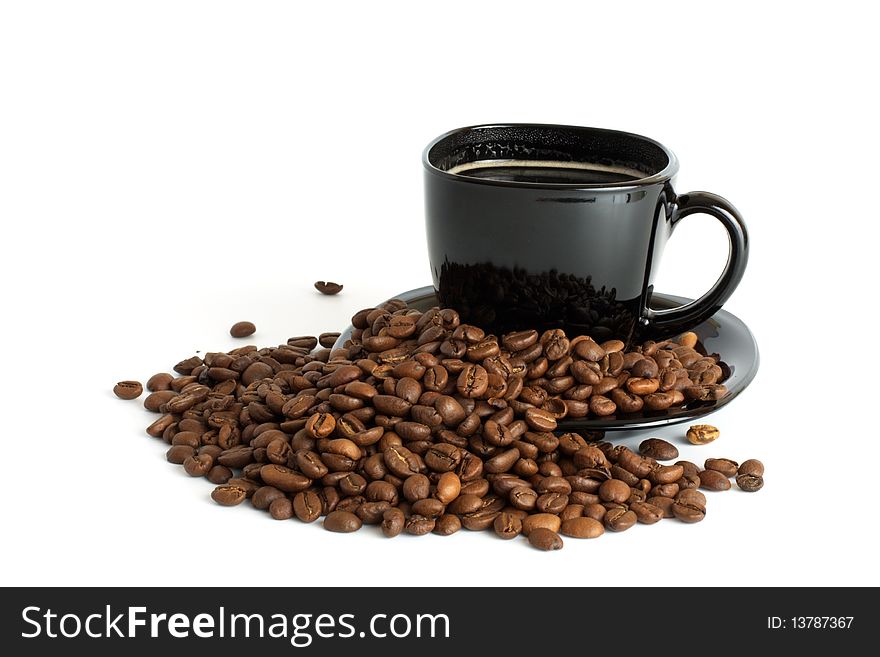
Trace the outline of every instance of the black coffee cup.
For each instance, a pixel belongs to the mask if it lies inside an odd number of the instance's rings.
[[[748,255],[748,233],[739,212],[725,199],[703,191],[677,195],[672,187],[679,164],[671,151],[652,139],[624,132],[576,126],[529,124],[471,126],[449,132],[432,141],[424,151],[427,238],[434,285],[441,305],[458,309],[463,322],[474,323],[499,333],[523,328],[564,328],[570,335],[587,334],[598,340],[663,338],[686,331],[713,315],[731,295],[743,275]],[[652,281],[666,242],[680,219],[695,213],[711,214],[725,226],[730,239],[729,256],[721,277],[704,296],[686,305],[668,310],[651,309]]]

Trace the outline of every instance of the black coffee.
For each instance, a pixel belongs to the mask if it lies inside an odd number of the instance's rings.
[[[516,182],[563,184],[602,184],[632,181],[643,178],[645,174],[627,168],[588,163],[554,161],[510,160],[483,160],[460,165],[449,170],[450,173],[473,178]]]

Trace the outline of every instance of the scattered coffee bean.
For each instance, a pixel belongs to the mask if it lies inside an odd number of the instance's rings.
[[[326,530],[339,533],[349,533],[359,530],[362,526],[362,522],[358,516],[350,512],[337,510],[327,514],[324,520],[323,525]]]
[[[708,490],[717,491],[722,491],[729,490],[731,486],[729,478],[719,471],[713,470],[705,470],[699,473],[700,487]]]
[[[684,389],[716,387],[711,394],[722,394],[724,370],[716,356],[704,356],[695,338],[646,343],[629,351],[621,340],[608,339],[599,344],[580,335],[570,340],[562,330],[523,331],[496,337],[475,326],[462,323],[453,309],[418,311],[395,300],[354,314],[352,337],[337,348],[339,333],[294,337],[276,348],[241,347],[226,353],[210,352],[181,361],[173,368],[180,376],[162,373],[150,377],[145,408],[162,414],[146,431],[169,444],[166,458],[193,476],[203,476],[216,485],[211,498],[230,507],[247,499],[274,518],[313,522],[322,517],[327,530],[346,533],[366,525],[380,525],[384,535],[451,535],[463,528],[474,531],[491,529],[507,540],[522,534],[541,550],[562,548],[560,535],[590,538],[671,517],[694,523],[705,516],[705,497],[696,488],[722,489],[732,473],[743,490],[759,490],[764,467],[753,459],[738,467],[729,459],[706,459],[706,471],[687,461],[661,465],[678,457],[676,446],[656,438],[643,441],[638,452],[601,441],[602,431],[556,435],[566,418],[599,417],[686,404]],[[693,430],[718,430],[701,424]]]
[[[252,323],[247,321],[241,321],[234,324],[230,329],[230,335],[235,338],[243,338],[254,334],[256,330],[256,326]]]
[[[534,547],[538,549],[548,551],[561,549],[563,546],[563,542],[560,536],[554,531],[543,527],[539,527],[531,531],[528,536],[529,543]]]
[[[736,476],[736,485],[742,490],[746,492],[755,492],[761,489],[764,484],[763,476],[747,474],[740,474]]]
[[[141,383],[136,381],[121,381],[114,386],[113,391],[118,398],[126,400],[132,400],[137,398],[143,393],[143,387]]]
[[[234,506],[239,504],[245,500],[247,496],[246,490],[242,487],[231,485],[222,485],[215,488],[211,495],[213,500],[222,506]]]
[[[561,525],[560,531],[563,535],[578,538],[595,538],[601,536],[604,532],[604,527],[602,523],[591,517],[575,517],[563,521]]]
[[[721,473],[728,478],[736,475],[738,470],[739,466],[736,462],[730,459],[722,458],[707,458],[704,465],[706,470],[714,470]]]
[[[715,441],[719,436],[719,430],[715,427],[711,425],[693,425],[688,430],[686,436],[689,442],[695,445],[703,445]]]
[[[750,459],[743,462],[739,467],[736,474],[743,475],[749,475],[758,477],[762,477],[764,473],[764,466],[762,462],[756,459]]]
[[[496,535],[504,539],[511,539],[522,533],[522,521],[520,517],[510,512],[503,512],[496,517],[493,524]]]
[[[659,461],[669,461],[678,458],[679,452],[677,448],[672,444],[664,440],[657,438],[650,438],[639,444],[639,452],[641,455],[653,458]]]
[[[325,295],[334,295],[338,293],[343,289],[343,285],[332,282],[318,281],[313,285],[318,291]]]

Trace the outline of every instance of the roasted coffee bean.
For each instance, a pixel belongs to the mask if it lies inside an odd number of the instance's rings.
[[[536,507],[539,512],[558,514],[568,505],[569,501],[568,495],[557,493],[544,493],[537,498],[536,503]]]
[[[560,550],[563,546],[563,542],[561,538],[555,531],[542,527],[537,527],[528,534],[529,543],[534,547],[538,549],[547,551],[554,550]]]
[[[764,473],[764,466],[762,462],[756,459],[750,459],[743,462],[739,467],[736,474],[743,475],[747,475],[757,477],[763,477]]]
[[[237,338],[243,338],[255,334],[256,328],[254,324],[248,321],[241,321],[232,325],[229,332],[232,337]]]
[[[462,396],[470,398],[477,398],[483,395],[488,388],[488,374],[482,366],[471,363],[464,367],[458,377],[456,387],[458,391]]]
[[[684,476],[696,476],[700,471],[700,467],[693,463],[693,462],[681,460],[676,462],[675,465],[679,465],[683,467],[684,472]]]
[[[233,474],[231,470],[225,466],[215,464],[207,474],[206,477],[210,482],[218,485],[227,483]]]
[[[461,482],[458,476],[452,472],[444,472],[437,481],[435,495],[437,499],[444,504],[448,504],[458,497],[461,491]]]
[[[704,470],[698,474],[700,483],[700,487],[708,490],[719,491],[729,490],[731,486],[729,478],[720,472],[713,470]]]
[[[348,533],[356,531],[362,527],[362,522],[360,518],[352,512],[336,510],[327,515],[324,520],[323,525],[324,529],[332,532],[343,533]]]
[[[680,465],[671,465],[669,466],[659,466],[652,470],[649,476],[651,481],[656,484],[670,484],[677,481],[684,476],[684,468]]]
[[[599,497],[604,501],[622,503],[626,502],[630,495],[630,486],[623,482],[615,479],[610,479],[601,484],[598,491]]]
[[[265,465],[260,468],[260,477],[265,484],[275,487],[285,492],[294,493],[304,490],[311,485],[311,480],[304,476],[286,467],[273,464]]]
[[[728,478],[736,475],[739,467],[738,463],[730,459],[722,458],[710,458],[705,461],[704,466],[706,470],[714,470],[719,472]]]
[[[535,431],[544,432],[554,431],[557,427],[556,418],[549,412],[539,408],[530,408],[525,411],[524,418],[529,427]]]
[[[672,511],[675,517],[684,522],[691,523],[699,522],[705,517],[706,509],[706,497],[700,492],[693,489],[688,489],[680,492],[675,498],[675,502],[672,507]]]
[[[646,503],[650,504],[658,509],[662,512],[664,518],[671,518],[675,517],[672,508],[675,503],[675,500],[669,497],[654,496],[646,498]]]
[[[114,394],[119,398],[125,400],[133,400],[140,396],[143,392],[143,387],[140,382],[127,380],[118,382],[113,389]]]
[[[343,289],[343,285],[332,282],[318,281],[314,283],[314,287],[322,294],[327,295],[334,295],[339,293]]]
[[[636,501],[629,505],[631,511],[635,513],[639,522],[645,524],[653,524],[661,520],[665,514],[664,510],[646,501]]]
[[[212,492],[211,496],[213,500],[222,506],[234,506],[239,504],[245,500],[247,496],[246,490],[238,486],[230,485],[220,485]]]
[[[435,528],[435,520],[418,514],[413,514],[406,520],[404,529],[409,534],[417,536],[421,536],[429,533]]]
[[[419,474],[413,474],[406,478],[403,484],[402,491],[404,496],[408,501],[413,502],[427,498],[430,494],[430,480],[425,475]]]
[[[326,332],[320,334],[318,338],[319,343],[322,347],[327,348],[331,348],[334,346],[340,335],[340,332]]]
[[[406,522],[405,514],[399,508],[390,508],[383,513],[383,517],[381,525],[382,532],[386,537],[391,538],[395,537],[403,532]]]
[[[763,476],[748,474],[740,474],[736,476],[736,485],[742,490],[746,492],[755,492],[761,489],[764,484]]]
[[[493,524],[496,535],[503,539],[509,540],[519,535],[522,531],[522,520],[515,514],[508,512],[501,512],[495,519]]]
[[[420,459],[408,449],[402,446],[391,446],[383,451],[384,462],[387,468],[395,475],[402,478],[406,478],[413,474],[417,474],[420,469]]]
[[[293,512],[300,521],[308,523],[312,522],[318,519],[322,513],[323,509],[322,501],[319,495],[315,492],[311,490],[306,490],[298,493],[294,496],[292,504]]]
[[[436,518],[433,533],[443,536],[448,536],[453,534],[460,530],[462,526],[461,521],[458,516],[450,514],[444,514]]]
[[[436,443],[429,448],[423,457],[427,466],[432,470],[436,472],[452,472],[457,468],[461,461],[462,456],[461,451],[458,447],[447,443]]]
[[[605,530],[602,523],[591,517],[576,517],[562,521],[560,529],[560,533],[566,536],[585,539],[596,538],[604,534]]]
[[[144,406],[148,411],[159,412],[160,410],[165,404],[178,395],[178,393],[172,390],[161,390],[152,393],[145,398],[144,402]]]
[[[557,515],[546,513],[535,513],[527,516],[523,521],[522,533],[528,536],[533,530],[541,528],[549,530],[553,532],[558,532],[561,526],[561,521]]]
[[[688,430],[686,436],[689,442],[696,445],[700,445],[707,444],[714,441],[719,437],[719,431],[716,427],[709,425],[692,425]]]
[[[285,493],[278,489],[272,486],[262,486],[257,489],[251,497],[251,502],[255,508],[262,510],[268,509],[271,503],[276,499],[286,497]]]
[[[150,377],[147,382],[146,387],[148,391],[153,392],[169,390],[171,382],[174,377],[168,373],[157,373]]]
[[[717,399],[727,392],[721,382],[731,371],[714,356],[700,356],[693,341],[645,343],[626,353],[623,341],[606,338],[599,344],[583,335],[571,339],[560,329],[491,336],[475,325],[462,324],[454,309],[418,311],[396,299],[354,315],[352,336],[339,349],[337,332],[293,338],[280,347],[262,349],[249,345],[225,353],[211,352],[177,363],[178,378],[163,373],[150,378],[145,407],[164,413],[147,431],[171,444],[167,458],[219,485],[213,496],[233,504],[247,498],[279,520],[295,515],[308,522],[326,514],[325,526],[346,531],[381,522],[388,536],[402,532],[450,534],[462,528],[477,530],[493,527],[506,537],[538,527],[550,532],[541,541],[553,547],[564,522],[567,536],[594,536],[606,528],[622,532],[637,520],[645,524],[673,514],[691,521],[705,514],[705,500],[695,488],[736,466],[726,459],[708,459],[704,473],[687,461],[661,467],[656,461],[677,458],[676,447],[658,439],[643,441],[640,455],[608,443],[587,443],[602,438],[601,433],[553,435],[567,419],[631,414],[683,405],[687,399]],[[736,472],[744,489],[758,489],[763,469],[759,464]]]
[[[627,530],[636,524],[638,517],[634,511],[621,507],[617,507],[608,510],[605,515],[604,520],[604,526],[611,531],[620,532]]]
[[[639,444],[639,452],[641,455],[653,458],[659,461],[667,461],[676,459],[679,455],[678,449],[672,444],[664,440],[657,438],[649,438]]]
[[[185,471],[189,476],[196,477],[206,476],[213,466],[214,458],[207,454],[197,454],[186,458],[182,464]]]

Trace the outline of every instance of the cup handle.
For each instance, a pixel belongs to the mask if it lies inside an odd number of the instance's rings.
[[[675,227],[680,220],[691,214],[702,213],[711,215],[720,221],[728,232],[730,244],[728,259],[722,274],[709,291],[700,298],[682,306],[666,310],[644,309],[644,322],[649,334],[659,337],[669,337],[688,330],[704,321],[716,313],[735,290],[743,275],[748,259],[748,232],[743,219],[734,206],[723,198],[712,193],[697,191],[678,196],[677,205],[671,220],[671,229]]]

